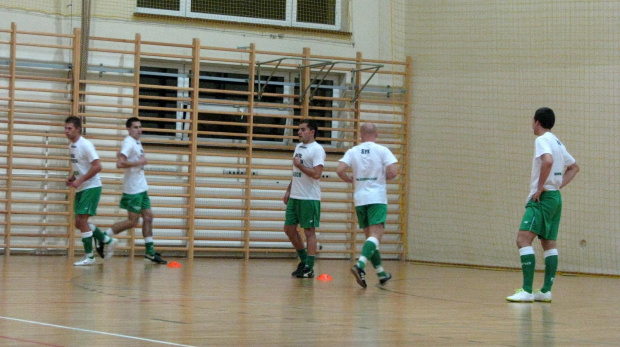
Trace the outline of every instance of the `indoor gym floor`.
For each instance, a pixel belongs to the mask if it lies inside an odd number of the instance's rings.
[[[360,288],[349,271],[351,261],[317,259],[316,275],[328,273],[334,280],[297,279],[290,276],[296,265],[295,260],[229,259],[197,258],[193,260],[168,258],[182,264],[181,269],[147,263],[140,258],[117,257],[90,267],[74,267],[70,259],[63,256],[33,256],[14,255],[1,258],[0,313],[0,346],[616,346],[620,345],[620,279],[611,277],[573,276],[557,276],[552,303],[517,304],[504,301],[521,283],[521,272],[418,264],[409,262],[385,261],[383,266],[395,276],[387,285],[379,286],[375,273],[368,273],[368,289]],[[535,288],[540,287],[543,275],[536,273]]]

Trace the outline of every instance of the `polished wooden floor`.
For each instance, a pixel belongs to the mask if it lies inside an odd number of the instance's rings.
[[[184,266],[179,268],[148,264],[137,258],[118,257],[91,267],[73,267],[70,258],[59,256],[19,256],[1,257],[0,318],[0,346],[616,346],[620,345],[620,278],[557,276],[553,303],[513,304],[505,302],[505,297],[521,284],[521,272],[447,267],[391,261],[383,264],[395,277],[385,287],[376,285],[376,275],[369,275],[369,287],[365,290],[358,286],[349,270],[350,262],[342,260],[317,260],[317,274],[328,273],[334,280],[325,283],[316,279],[294,279],[290,275],[296,264],[293,260],[252,260],[199,258],[194,260],[174,259]],[[542,280],[542,274],[537,273],[537,286]]]

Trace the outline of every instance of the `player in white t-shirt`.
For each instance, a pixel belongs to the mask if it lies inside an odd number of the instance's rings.
[[[102,186],[100,178],[98,174],[102,169],[99,157],[92,142],[81,136],[82,127],[80,118],[73,116],[69,116],[65,121],[65,135],[70,141],[69,149],[72,166],[72,172],[70,176],[65,182],[68,187],[76,189],[74,204],[75,223],[77,228],[80,229],[85,253],[84,258],[74,263],[75,266],[85,266],[92,265],[96,263],[93,252],[93,237],[102,244],[108,244],[112,250],[117,241],[103,233],[94,225],[88,223],[90,216],[95,216],[98,204],[101,194]]]
[[[112,227],[107,230],[106,234],[112,236],[129,229],[137,226],[139,222],[140,216],[142,216],[142,232],[145,244],[145,260],[159,264],[167,264],[167,261],[161,258],[161,254],[155,251],[152,230],[153,215],[148,194],[148,185],[144,173],[144,167],[147,163],[142,145],[139,140],[142,133],[141,123],[139,119],[135,117],[131,117],[126,122],[127,131],[129,135],[124,139],[122,146],[117,155],[117,167],[125,169],[123,195],[120,203],[120,207],[127,210],[128,216],[127,220],[115,223]],[[103,255],[103,246],[99,245],[97,250],[100,255]],[[113,253],[107,252],[106,258],[112,257]]]
[[[320,205],[321,193],[319,182],[323,170],[326,154],[322,146],[315,141],[318,126],[315,120],[302,120],[299,125],[298,134],[300,142],[296,147],[293,158],[293,164],[292,179],[283,198],[283,202],[287,205],[285,216],[284,231],[296,250],[301,261],[292,275],[299,278],[314,278],[314,264],[317,248],[317,242],[315,228],[320,226]],[[305,247],[302,239],[297,231],[298,223],[304,230],[307,247]]]
[[[523,286],[506,299],[512,302],[530,302],[534,301],[551,302],[552,298],[551,291],[557,269],[558,257],[556,242],[558,234],[562,208],[562,201],[560,189],[569,184],[580,169],[575,160],[556,136],[550,132],[555,122],[555,114],[550,108],[544,107],[536,111],[532,121],[532,130],[537,137],[535,141],[535,151],[532,165],[530,191],[525,206],[526,210],[522,219],[517,238],[517,245],[519,250],[523,275]],[[532,243],[536,236],[540,239],[545,258],[545,277],[543,287],[537,292],[533,293],[533,282],[535,270],[535,256]]]
[[[379,250],[379,244],[384,231],[384,226],[387,215],[387,202],[386,181],[395,178],[398,174],[396,158],[387,147],[374,143],[378,135],[375,125],[370,122],[361,126],[361,135],[362,143],[348,150],[340,161],[337,171],[338,176],[346,182],[354,183],[355,188],[354,199],[359,226],[363,229],[367,238],[364,244],[358,261],[351,269],[357,281],[363,288],[367,287],[364,268],[369,259],[377,273],[381,284],[385,284],[392,276],[383,269]],[[350,166],[354,176],[349,176],[346,172]]]

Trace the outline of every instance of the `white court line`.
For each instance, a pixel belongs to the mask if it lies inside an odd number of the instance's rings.
[[[0,316],[0,319],[3,319],[15,321],[39,325],[71,330],[106,335],[111,336],[131,339],[150,342],[156,343],[173,346],[192,347],[195,346],[174,343],[137,337],[119,334],[110,333],[92,330],[64,326],[33,321],[14,318],[8,317]]]

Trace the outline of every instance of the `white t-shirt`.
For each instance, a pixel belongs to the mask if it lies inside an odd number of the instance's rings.
[[[297,167],[293,166],[292,181],[291,186],[290,197],[295,199],[304,200],[321,200],[321,192],[319,184],[319,180],[310,177],[300,171]],[[298,143],[295,149],[294,156],[300,158],[304,167],[312,168],[320,165],[324,165],[326,154],[322,146],[315,141],[308,144]]]
[[[556,191],[560,189],[562,182],[565,169],[576,162],[574,158],[570,154],[556,136],[550,132],[546,133],[536,138],[535,143],[535,151],[532,166],[530,192],[526,202],[528,202],[537,190],[542,162],[541,157],[544,154],[551,154],[553,158],[553,162],[551,171],[544,185],[544,189],[551,191]]]
[[[69,145],[70,158],[72,163],[72,169],[74,177],[77,179],[81,176],[85,175],[90,169],[93,161],[100,159],[93,144],[82,136],[75,142],[71,142]],[[101,187],[102,185],[99,175],[97,174],[84,182],[77,188],[77,192],[90,188]]]
[[[124,184],[124,194],[136,194],[144,192],[148,190],[148,185],[144,173],[144,166],[134,166],[125,169]],[[128,162],[136,162],[144,155],[144,151],[140,141],[135,139],[128,135],[124,140],[121,148],[120,153],[126,156]]]
[[[397,162],[397,159],[387,147],[371,142],[365,142],[348,150],[340,161],[343,162],[352,168],[355,188],[354,199],[356,206],[362,206],[372,204],[387,204],[386,177],[386,167]]]

